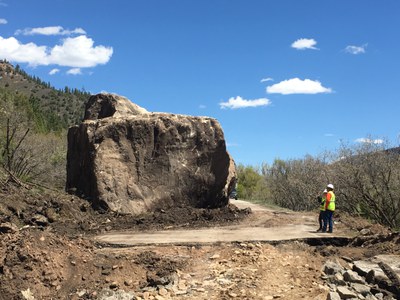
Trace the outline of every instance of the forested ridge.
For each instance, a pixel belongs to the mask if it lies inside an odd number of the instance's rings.
[[[31,76],[23,70],[17,65],[15,67],[6,61],[0,61],[0,94],[2,98],[12,96],[17,97],[19,108],[27,111],[35,122],[36,130],[47,131],[55,131],[68,128],[70,126],[79,123],[83,116],[85,103],[90,95],[88,92],[66,87],[63,89],[56,89],[36,76]]]

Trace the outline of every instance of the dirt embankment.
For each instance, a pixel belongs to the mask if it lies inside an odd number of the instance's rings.
[[[257,212],[232,205],[222,209],[212,210],[181,207],[169,210],[162,210],[135,218],[105,212],[101,213],[94,211],[86,201],[69,195],[34,189],[28,190],[8,184],[0,189],[0,299],[119,299],[224,299],[327,299],[327,287],[321,275],[321,267],[327,259],[336,259],[346,265],[344,258],[358,259],[385,253],[400,253],[400,240],[398,234],[390,234],[385,228],[339,214],[336,218],[338,230],[345,232],[364,229],[364,235],[351,240],[350,244],[339,247],[321,243],[311,246],[302,241],[291,241],[283,243],[245,242],[195,243],[180,245],[145,245],[122,248],[108,247],[93,240],[93,236],[115,230],[153,231],[183,229],[230,226],[248,226],[252,224],[267,227],[287,224],[294,220],[291,214],[272,211]]]

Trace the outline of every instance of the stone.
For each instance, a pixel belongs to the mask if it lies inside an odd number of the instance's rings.
[[[35,300],[35,298],[29,288],[27,290],[23,291],[21,291],[21,293],[23,297],[23,299],[28,300]]]
[[[365,276],[372,270],[374,271],[375,277],[379,276],[383,276],[386,277],[381,269],[378,265],[379,264],[370,261],[362,260],[358,260],[360,261],[355,261],[353,266],[353,270],[357,272],[359,275],[364,276]]]
[[[18,227],[15,224],[7,222],[5,222],[0,224],[0,233],[15,233],[19,231]]]
[[[366,235],[371,235],[371,230],[369,229],[362,229],[360,232],[360,234],[365,236]]]
[[[68,134],[67,173],[66,189],[92,202],[93,206],[100,207],[123,213],[138,214],[158,209],[184,205],[201,208],[213,208],[222,207],[228,204],[230,193],[234,187],[236,179],[235,163],[227,151],[223,131],[218,121],[208,117],[200,117],[163,113],[151,113],[120,96],[109,94],[98,94],[90,98],[86,107],[85,118],[81,124],[70,128]]]
[[[169,295],[168,291],[164,288],[160,288],[158,292],[159,294],[160,295],[164,297],[168,296]]]
[[[41,226],[47,226],[49,222],[47,218],[43,215],[39,214],[35,214],[32,218],[32,222],[33,222]]]
[[[335,284],[340,285],[346,285],[346,282],[344,280],[344,276],[340,273],[338,272],[334,274],[332,279]]]
[[[366,280],[366,282],[370,284],[374,282],[375,278],[375,272],[374,270],[370,270],[365,276]]]
[[[353,270],[362,276],[365,276],[368,283],[375,283],[381,281],[390,281],[386,274],[383,271],[379,265],[379,263],[383,263],[388,265],[392,270],[398,278],[400,275],[400,255],[390,255],[384,254],[386,255],[378,255],[367,260],[354,261]]]
[[[378,255],[373,258],[373,261],[377,263],[382,262],[390,266],[395,273],[399,276],[400,276],[400,255],[390,254],[386,254],[382,255]]]
[[[110,94],[102,93],[90,97],[86,105],[85,111],[84,120],[95,120],[102,119],[110,117],[114,117],[118,118],[127,116],[128,115],[137,115],[149,113],[147,110],[137,105],[125,98],[114,94]]]
[[[122,300],[128,300],[135,299],[135,294],[134,294],[130,292],[126,292],[122,290],[118,290],[114,291],[109,289],[104,289],[100,291],[97,298],[95,299],[102,300],[116,300],[114,299]]]
[[[376,295],[375,293],[375,297],[378,299],[384,299],[384,297],[383,293],[377,293]]]
[[[351,283],[350,285],[353,290],[360,294],[364,296],[366,296],[370,293],[371,289],[368,285],[356,283]]]
[[[219,254],[215,254],[209,258],[212,260],[215,260],[220,258],[220,255]]]
[[[329,292],[327,298],[327,300],[341,300],[341,299],[340,295],[336,292]]]
[[[348,270],[344,272],[343,275],[344,280],[348,282],[364,284],[366,283],[364,279],[359,275],[355,272],[350,270]]]
[[[324,265],[323,268],[323,272],[328,275],[333,275],[337,273],[341,273],[344,269],[343,268],[339,263],[331,261],[327,261]]]
[[[354,292],[350,291],[347,287],[342,286],[338,286],[337,288],[337,292],[340,296],[340,299],[346,299],[357,298],[357,296]]]

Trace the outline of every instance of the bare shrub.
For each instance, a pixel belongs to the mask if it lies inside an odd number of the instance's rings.
[[[264,165],[263,171],[271,196],[277,205],[297,211],[304,210],[310,210],[317,207],[316,197],[321,194],[323,189],[327,183],[325,165],[323,158],[315,158],[307,156],[303,159],[292,160],[284,161],[277,158],[271,166]]]
[[[338,199],[337,204],[340,209],[345,210],[353,214],[359,214],[371,219],[375,220],[382,224],[395,228],[400,226],[400,148],[392,148],[390,151],[387,142],[382,144],[370,143],[363,143],[352,147],[343,145],[336,154],[336,162],[332,164],[334,180],[338,188],[336,194]]]

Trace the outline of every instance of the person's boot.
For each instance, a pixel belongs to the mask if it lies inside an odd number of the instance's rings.
[[[321,226],[320,228],[315,231],[317,232],[321,232],[322,230]]]

